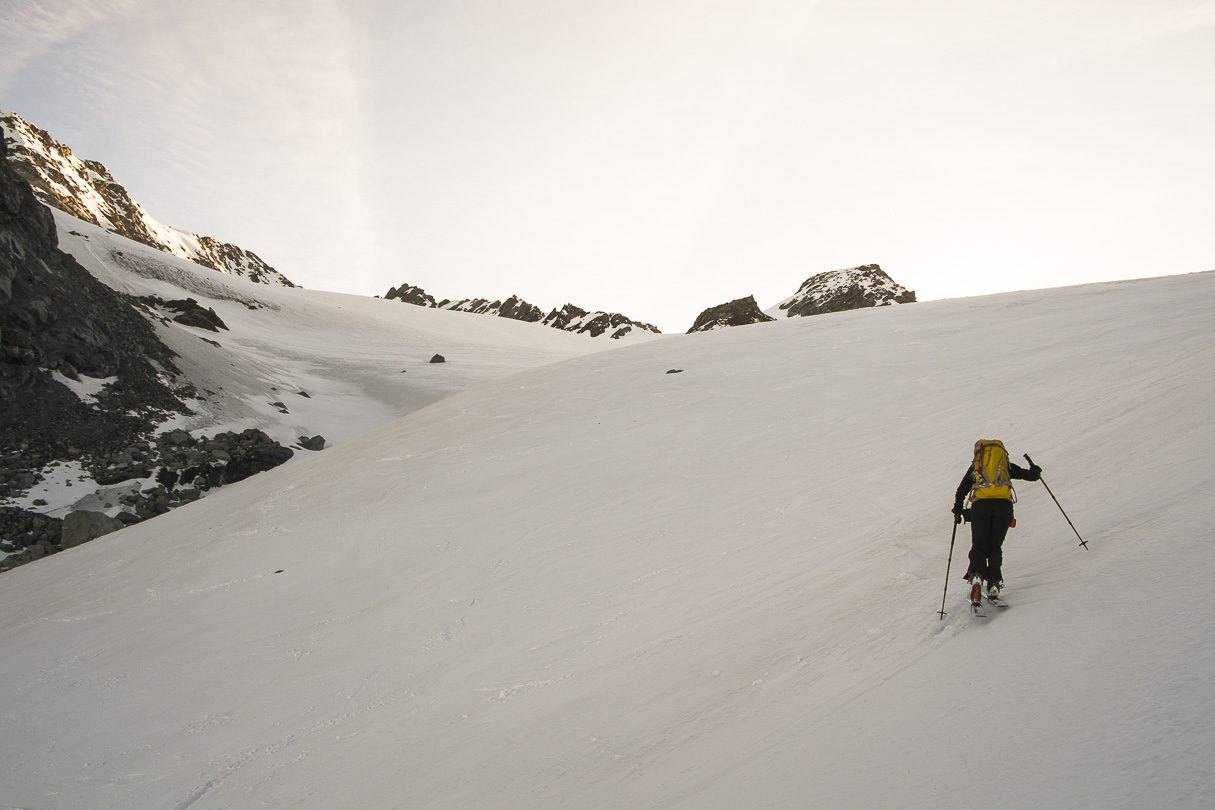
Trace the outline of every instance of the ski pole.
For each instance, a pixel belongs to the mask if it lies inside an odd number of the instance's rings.
[[[952,557],[956,536],[958,521],[955,520],[951,537],[951,541],[949,555],[947,565],[947,573],[943,593],[941,609],[939,613],[942,621],[946,616],[945,607],[945,603],[948,586]]]
[[[1088,550],[1087,543],[1083,539],[1078,531],[1057,499],[1054,495],[1049,486],[1040,476],[1039,480],[1041,481],[1067,521],[1069,525],[1080,541],[1080,545]],[[1028,461],[1031,467],[1036,466],[1028,454],[1024,454],[1025,459]]]

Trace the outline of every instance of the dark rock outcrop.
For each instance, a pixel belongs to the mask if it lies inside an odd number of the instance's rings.
[[[172,320],[185,325],[217,332],[221,329],[229,329],[212,307],[204,309],[193,297],[182,300],[171,300],[164,303],[164,307],[179,314]]]
[[[532,323],[540,321],[544,316],[543,312],[537,307],[515,296],[511,296],[504,301],[489,301],[485,299],[469,299],[453,302],[449,301],[439,302],[438,308],[450,310],[492,315],[509,319]]]
[[[318,434],[312,437],[300,436],[298,440],[300,447],[306,450],[317,452],[325,448],[326,441],[324,436]]]
[[[391,288],[383,297],[388,300],[399,300],[405,303],[431,308],[437,308],[438,304],[436,300],[419,287],[402,283],[401,287]]]
[[[62,520],[16,508],[0,508],[0,550],[11,555],[0,560],[1,572],[91,540],[129,524],[141,522],[201,498],[207,491],[243,480],[278,466],[293,457],[294,453],[258,429],[248,429],[239,433],[230,431],[197,438],[182,430],[175,430],[82,460],[90,476],[107,489],[84,499],[95,505],[79,507]],[[98,509],[121,510],[111,519]],[[314,436],[309,443],[324,446],[324,437]]]
[[[539,308],[513,295],[504,301],[483,299],[444,300],[439,301],[415,285],[403,284],[389,290],[383,298],[390,300],[397,300],[419,306],[503,317],[547,326],[565,331],[597,337],[607,333],[613,339],[621,338],[635,329],[660,334],[660,330],[651,324],[635,321],[620,314],[597,311],[590,312],[568,303],[562,308],[553,310],[547,315]]]
[[[634,328],[659,334],[658,328],[650,324],[634,321],[618,313],[588,312],[568,302],[564,307],[552,311],[542,320],[545,325],[579,334],[589,334],[594,338],[611,331],[611,339],[618,339],[629,333]]]
[[[53,459],[70,458],[69,448],[102,452],[133,442],[170,412],[188,412],[178,395],[160,379],[163,374],[177,376],[173,353],[158,340],[149,322],[133,306],[132,300],[98,281],[70,256],[60,251],[51,211],[36,200],[28,184],[13,172],[0,144],[0,457],[18,455],[22,469],[36,469]],[[84,377],[108,381],[92,399],[79,396],[60,380],[79,381]],[[9,482],[0,479],[0,496],[9,493]]]
[[[28,563],[59,551],[62,534],[62,520],[13,507],[0,507],[0,552],[10,555],[0,559],[0,572]]]
[[[794,296],[779,305],[787,317],[815,315],[877,306],[916,302],[915,293],[898,284],[876,264],[872,264],[818,274],[805,281]]]
[[[739,299],[704,310],[696,319],[688,334],[721,328],[739,326],[772,321],[776,319],[764,314],[759,308],[753,295],[746,298]]]

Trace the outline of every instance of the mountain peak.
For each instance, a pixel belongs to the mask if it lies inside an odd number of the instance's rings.
[[[870,307],[915,302],[915,294],[896,282],[876,264],[870,264],[821,273],[804,281],[797,293],[765,312],[775,316],[783,311],[787,317],[806,316]]]
[[[688,334],[728,327],[773,321],[775,319],[760,310],[753,295],[705,309],[696,319]]]
[[[153,218],[135,201],[102,162],[78,158],[69,147],[56,141],[49,133],[11,112],[0,112],[0,133],[8,145],[8,161],[13,170],[30,184],[39,201],[70,215],[135,241],[218,271],[244,277],[256,282],[292,287],[293,283],[255,254],[238,246],[164,225]]]

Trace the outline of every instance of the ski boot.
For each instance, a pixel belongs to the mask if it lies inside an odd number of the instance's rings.
[[[970,601],[973,607],[981,605],[982,589],[982,579],[977,575],[971,579]]]

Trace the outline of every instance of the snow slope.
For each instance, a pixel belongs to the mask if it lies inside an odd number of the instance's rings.
[[[230,330],[215,333],[171,323],[158,329],[162,340],[181,355],[180,365],[186,377],[206,392],[201,402],[191,403],[200,414],[181,425],[196,432],[257,427],[286,445],[303,435],[321,434],[336,444],[459,391],[501,375],[613,347],[533,325],[409,307],[373,298],[257,284],[236,276],[216,272],[123,238],[53,209],[62,248],[108,286],[136,296],[157,295],[166,300],[192,297],[218,313]],[[439,353],[448,361],[441,365],[428,362]],[[283,402],[289,413],[284,415],[275,402]]]
[[[665,339],[521,372],[473,387],[337,447],[222,490],[203,501],[7,574],[0,590],[0,806],[75,808],[738,808],[742,807],[1067,808],[1210,807],[1215,790],[1215,598],[1197,575],[1215,562],[1205,517],[1215,505],[1210,404],[1215,394],[1215,273],[839,313]],[[945,620],[938,617],[950,537],[952,495],[978,436],[1002,438],[1016,455],[1028,451],[1092,548],[1083,550],[1040,484],[1021,483],[1017,525],[1005,545],[1008,610],[981,621],[969,616],[960,584],[966,540],[959,536]]]

